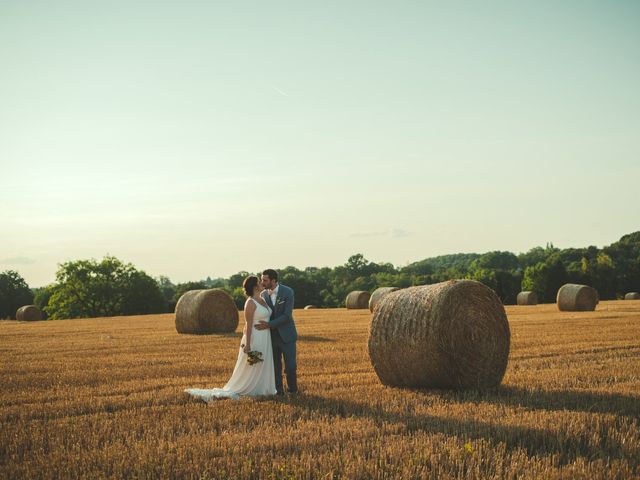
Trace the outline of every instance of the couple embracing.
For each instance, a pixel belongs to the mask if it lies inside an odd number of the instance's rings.
[[[260,280],[257,276],[247,276],[242,285],[247,298],[244,308],[245,324],[237,361],[231,377],[223,388],[205,389],[189,388],[184,392],[208,402],[217,398],[237,398],[244,396],[284,395],[282,368],[284,358],[288,392],[292,394],[297,394],[296,357],[296,347],[297,333],[293,317],[294,293],[292,289],[279,283],[277,271],[269,268],[262,273]]]

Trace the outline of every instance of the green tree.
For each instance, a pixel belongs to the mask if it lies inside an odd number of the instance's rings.
[[[237,287],[230,289],[225,287],[224,289],[232,298],[236,306],[239,310],[243,310],[245,302],[247,297],[245,295],[243,287]]]
[[[168,313],[175,311],[175,303],[174,298],[176,291],[176,285],[166,276],[161,275],[155,279],[156,282],[163,296],[165,304],[164,311]]]
[[[43,313],[43,318],[50,318],[49,309],[49,301],[54,292],[58,285],[52,284],[45,287],[38,288],[33,290],[34,294],[34,299],[33,304],[39,308]]]
[[[522,290],[528,290],[536,292],[541,302],[550,303],[555,302],[557,292],[562,285],[567,282],[567,273],[563,263],[558,257],[551,256],[548,260],[526,268],[522,282]]]
[[[0,273],[0,319],[15,319],[15,315],[18,308],[33,303],[33,294],[26,282],[18,272],[12,270],[8,270]]]
[[[616,267],[611,257],[602,251],[598,253],[592,268],[592,285],[598,292],[601,299],[616,299],[616,294],[617,279],[616,276]]]
[[[177,302],[183,294],[191,290],[195,290],[208,289],[203,281],[191,281],[189,282],[181,283],[176,285],[174,289],[173,304],[174,308]]]
[[[514,253],[503,251],[493,251],[484,254],[472,262],[471,269],[477,268],[486,269],[510,271],[519,269],[519,263],[518,258]]]
[[[56,319],[158,313],[164,310],[165,302],[157,282],[144,272],[138,270],[131,264],[125,264],[113,256],[105,256],[100,262],[95,259],[72,261],[61,264],[56,274],[56,286],[48,302],[47,310],[51,318]]]
[[[623,236],[619,241],[607,247],[603,248],[603,252],[607,254],[612,260],[615,266],[616,286],[616,296],[621,297],[626,293],[632,291],[640,291],[640,231]]]
[[[493,289],[504,304],[514,304],[521,285],[522,277],[522,272],[520,269],[520,264],[517,256],[511,252],[497,251],[493,251],[485,254],[474,260],[471,264],[470,271],[465,277],[477,280]]]
[[[467,278],[478,281],[478,282],[482,283],[495,291],[498,285],[495,271],[488,269],[476,268],[471,271],[466,277]]]

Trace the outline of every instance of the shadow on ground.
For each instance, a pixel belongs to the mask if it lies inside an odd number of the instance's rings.
[[[403,424],[406,435],[419,432],[459,436],[461,442],[484,440],[496,447],[502,443],[508,451],[525,450],[529,456],[554,455],[557,465],[571,464],[579,457],[585,457],[590,461],[599,459],[607,462],[616,459],[626,461],[634,470],[640,466],[640,458],[636,451],[608,439],[606,426],[593,426],[599,431],[587,431],[584,435],[574,436],[564,432],[554,432],[541,428],[534,428],[515,425],[508,425],[447,417],[415,414],[410,411],[400,412],[387,409],[381,404],[374,406],[356,402],[348,399],[337,399],[305,394],[292,397],[266,399],[261,401],[285,402],[297,408],[292,420],[311,414],[315,416],[319,414],[337,419],[348,418],[362,418],[371,420],[380,426],[384,423]],[[506,388],[488,395],[480,392],[477,400],[498,402],[501,398],[511,405],[524,403],[532,408],[539,405],[548,408],[543,402],[551,400],[557,409],[566,408],[579,411],[630,412],[638,409],[627,402],[637,402],[636,398],[612,395],[584,394],[573,392],[555,392],[546,399],[542,396],[532,401],[531,394],[519,389]],[[456,393],[446,392],[435,392],[441,396],[450,398],[455,401],[463,400]],[[600,439],[596,445],[592,438],[595,434]],[[611,401],[614,408],[605,407]],[[474,402],[468,397],[464,402]]]

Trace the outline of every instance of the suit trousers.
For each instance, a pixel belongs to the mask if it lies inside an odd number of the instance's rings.
[[[282,370],[282,357],[284,357],[285,372],[286,374],[288,391],[291,393],[297,392],[297,376],[296,371],[297,367],[296,360],[296,341],[285,343],[277,330],[271,332],[272,337],[273,355],[275,374],[275,383],[277,393],[284,393]]]

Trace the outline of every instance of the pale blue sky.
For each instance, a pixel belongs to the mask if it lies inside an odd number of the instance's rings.
[[[550,241],[561,247],[610,244],[626,233],[640,229],[640,3],[635,1],[439,2],[70,2],[5,1],[0,1],[0,270],[17,269],[33,287],[52,282],[58,262],[113,254],[156,276],[164,273],[177,282],[272,267],[342,264],[353,252],[398,265],[438,254],[501,249],[519,252]]]

